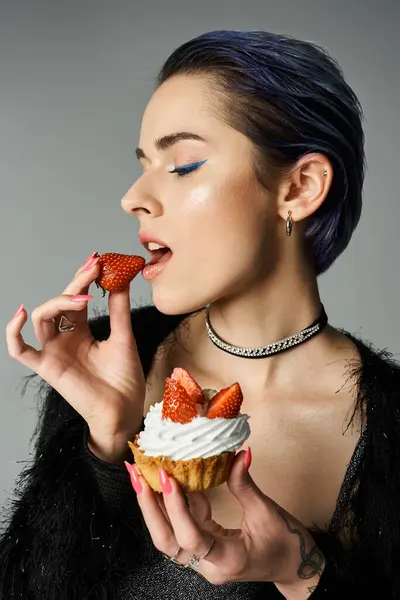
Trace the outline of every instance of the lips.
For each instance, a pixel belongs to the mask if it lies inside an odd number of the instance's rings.
[[[145,264],[149,265],[153,265],[163,261],[167,258],[170,258],[172,255],[172,249],[167,243],[160,239],[155,236],[149,232],[144,231],[140,231],[138,235],[140,241],[146,250],[150,255],[150,260]],[[164,247],[156,250],[149,250],[148,246],[150,242],[153,242]]]
[[[145,248],[147,251],[148,249],[148,244],[151,242],[157,243],[158,245],[170,248],[170,245],[166,242],[163,241],[159,239],[154,235],[149,232],[141,231],[140,231],[138,235],[139,240]]]

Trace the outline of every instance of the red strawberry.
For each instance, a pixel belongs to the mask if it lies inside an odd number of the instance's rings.
[[[235,418],[239,413],[243,399],[243,395],[239,383],[236,382],[229,387],[221,390],[214,396],[209,403],[205,416],[210,419],[219,417],[226,418]]]
[[[103,298],[107,292],[120,291],[126,288],[129,284],[143,268],[146,262],[143,257],[135,255],[127,255],[116,253],[107,253],[100,256],[99,263],[101,267],[100,275],[95,282],[98,288],[103,289]]]
[[[195,403],[181,384],[177,380],[167,377],[165,380],[165,390],[163,400],[162,419],[168,418],[175,422],[183,423],[189,423],[193,418],[197,416],[197,412]]]
[[[194,402],[203,406],[205,400],[202,389],[200,386],[186,370],[182,368],[175,368],[171,374],[171,378],[179,382],[185,389]]]

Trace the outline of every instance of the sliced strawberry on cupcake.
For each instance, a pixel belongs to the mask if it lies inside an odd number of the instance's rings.
[[[161,467],[176,480],[184,492],[202,491],[215,487],[227,481],[236,452],[250,435],[249,416],[240,412],[243,396],[240,386],[237,382],[230,386],[217,392],[211,389],[202,389],[186,370],[177,367],[170,376],[165,379],[165,384],[163,400],[151,406],[145,418],[143,431],[136,435],[134,442],[128,441],[134,456],[136,466],[151,488],[157,492],[162,492],[159,473]]]
[[[221,418],[225,418],[230,419],[238,416],[243,400],[243,394],[239,384],[236,382],[228,387],[221,390],[214,395],[208,404],[205,415],[208,419]]]
[[[191,422],[197,415],[196,404],[193,398],[188,393],[178,380],[171,378],[165,378],[165,388],[163,400],[162,415],[162,419],[169,419],[174,422],[185,424]]]
[[[195,404],[199,404],[203,407],[205,400],[202,388],[200,386],[189,373],[185,369],[177,367],[173,371],[170,378],[177,380],[185,389],[191,398],[194,400]]]

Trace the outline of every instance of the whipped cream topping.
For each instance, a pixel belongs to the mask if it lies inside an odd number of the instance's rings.
[[[194,458],[207,458],[215,455],[219,455],[226,451],[236,451],[250,435],[250,428],[248,423],[249,415],[241,414],[237,417],[229,419],[223,418],[210,419],[202,416],[195,417],[191,422],[183,424],[174,422],[169,419],[162,419],[162,411],[163,401],[151,406],[145,418],[144,429],[141,433],[137,443],[146,456],[166,456],[173,460],[188,460]]]

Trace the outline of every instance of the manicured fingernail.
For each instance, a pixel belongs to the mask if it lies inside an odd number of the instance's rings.
[[[130,464],[126,461],[124,461],[124,463],[127,469],[131,479],[131,482],[132,486],[137,494],[140,494],[143,490],[143,488],[139,477],[135,466]]]
[[[245,455],[244,461],[244,465],[245,471],[248,471],[250,467],[252,460],[252,456],[251,449],[249,446],[248,448]]]
[[[100,257],[96,257],[92,259],[88,262],[88,263],[83,270],[86,271],[91,270],[94,266],[94,265],[98,263],[100,259]]]
[[[96,250],[95,252],[94,252],[88,257],[83,266],[84,266],[84,267],[88,265],[89,263],[98,253]]]
[[[14,318],[18,317],[21,313],[24,307],[24,303],[22,303],[16,312],[13,317]]]
[[[75,295],[70,297],[71,301],[78,302],[83,302],[88,301],[94,297],[90,295]]]
[[[161,486],[164,493],[164,494],[168,495],[172,492],[172,488],[171,483],[167,474],[165,470],[161,468],[159,470],[159,474]]]

